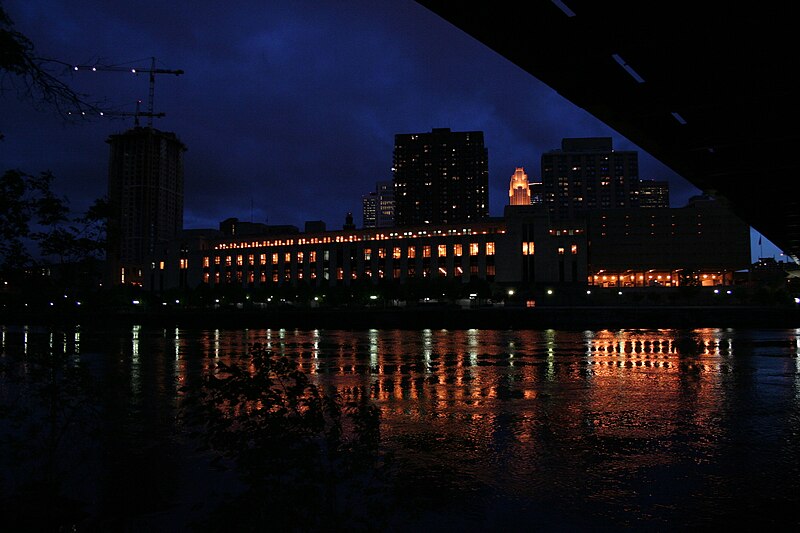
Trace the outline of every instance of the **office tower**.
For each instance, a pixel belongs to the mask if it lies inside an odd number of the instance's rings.
[[[642,179],[639,185],[639,206],[649,208],[655,207],[666,208],[670,207],[669,194],[669,183],[665,180]]]
[[[362,196],[362,228],[376,228],[376,215],[378,207],[378,195],[376,190]]]
[[[509,205],[531,205],[531,193],[527,175],[522,167],[517,167],[514,174],[511,177],[509,188]]]
[[[541,168],[543,199],[553,219],[568,219],[596,209],[638,207],[638,189],[639,185],[638,166],[638,151],[614,151],[610,136],[596,138],[563,138],[561,150],[553,150],[542,155]]]
[[[454,132],[447,128],[435,128],[429,133],[403,134],[395,135],[393,174],[395,209],[395,226],[408,226],[424,224],[443,224],[481,221],[488,218],[488,151],[485,147],[483,131]]]
[[[376,190],[362,197],[363,215],[363,228],[386,227],[392,227],[394,224],[394,194],[393,183],[390,181],[381,181],[376,183]]]
[[[106,141],[110,146],[110,156],[108,180],[108,197],[111,211],[108,222],[108,280],[112,285],[123,284],[142,285],[143,273],[149,271],[154,256],[162,253],[160,247],[168,245],[171,240],[177,237],[183,228],[183,201],[184,193],[183,152],[187,149],[174,133],[160,131],[150,127],[136,127],[123,133],[111,135]]]

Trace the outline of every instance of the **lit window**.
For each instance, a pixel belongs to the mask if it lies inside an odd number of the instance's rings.
[[[365,248],[364,251],[364,260],[367,261],[371,260],[371,249],[369,248]]]
[[[181,258],[179,262],[179,267],[184,270],[188,268],[188,259],[184,258]],[[162,264],[163,266],[163,261]]]
[[[210,280],[210,274],[207,272],[205,272],[202,277],[203,281],[204,284],[208,284]]]
[[[309,262],[312,263],[316,263],[316,251],[310,251],[309,254]]]
[[[487,265],[486,268],[486,272],[487,276],[494,276],[495,274],[495,265]]]
[[[558,250],[558,254],[560,255],[564,255],[564,249],[563,247],[559,247]]]
[[[216,265],[220,265],[221,261],[221,260],[220,256],[215,256],[214,259],[214,264]]]
[[[279,257],[277,253],[273,253],[272,256],[272,264],[278,264]]]
[[[571,253],[574,254],[572,255],[577,254],[577,246],[578,245],[575,244],[571,245]]]
[[[237,255],[236,262],[237,266],[242,266],[243,264],[243,256],[241,255]]]
[[[203,267],[209,267],[210,263],[209,256],[208,258],[207,256],[203,258]]]
[[[462,244],[454,244],[453,247],[453,252],[454,256],[459,257],[463,256],[462,255]]]
[[[399,279],[401,274],[401,271],[399,267],[394,267],[393,270],[393,278],[395,279]]]
[[[380,259],[385,259],[386,255],[386,249],[384,248],[379,248],[378,251],[378,255]]]
[[[394,247],[393,250],[393,259],[400,259],[401,257],[401,248],[399,247]]]
[[[248,274],[248,283],[253,284],[254,282],[254,272],[252,271],[251,270]]]
[[[528,242],[523,242],[522,245],[522,251],[523,255],[534,255],[535,247],[533,240]]]
[[[343,269],[342,267],[338,267],[336,273],[336,279],[339,280],[343,280],[344,276],[343,275]]]
[[[479,247],[478,243],[470,243],[469,247],[471,256],[477,256],[479,252]]]
[[[225,265],[227,266],[231,266],[232,262],[232,260],[231,256],[226,256],[225,261]]]
[[[291,261],[291,254],[290,252],[286,252],[284,255],[284,262],[286,263],[290,263]]]
[[[486,255],[490,256],[495,255],[495,243],[493,242],[487,242],[486,245]]]
[[[259,261],[259,262],[261,265],[265,265],[266,263],[266,254],[260,254]]]
[[[251,267],[252,266],[255,264],[255,260],[254,255],[252,255],[252,254],[248,256],[248,263]]]
[[[437,251],[438,257],[446,257],[447,253],[447,246],[444,244],[440,244]]]
[[[408,249],[408,258],[410,259],[414,259],[416,255],[415,254],[415,247],[413,246],[409,246]]]
[[[304,258],[304,254],[302,251],[298,251],[300,252],[297,252],[297,263],[299,264],[303,263]]]
[[[425,245],[424,247],[423,245],[423,258],[430,258],[431,256],[431,248],[429,245]]]

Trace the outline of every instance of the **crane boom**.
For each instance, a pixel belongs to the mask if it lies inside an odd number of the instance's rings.
[[[149,73],[149,89],[148,112],[136,112],[138,126],[138,116],[148,116],[148,126],[152,126],[152,118],[155,116],[164,116],[164,113],[154,113],[153,109],[154,101],[154,96],[155,74],[172,74],[177,76],[184,74],[184,70],[163,69],[155,67],[155,57],[151,57],[151,68],[128,67],[118,66],[110,66],[97,64],[93,65],[72,65],[72,69],[76,71],[84,70],[97,71],[106,71],[129,72],[134,74],[143,73]]]

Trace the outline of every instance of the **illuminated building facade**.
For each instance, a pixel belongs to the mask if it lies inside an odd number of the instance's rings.
[[[110,146],[110,157],[108,181],[108,196],[111,212],[108,222],[108,276],[111,284],[143,284],[145,274],[152,266],[153,257],[162,253],[162,249],[181,233],[183,226],[184,173],[183,166],[183,152],[187,149],[174,133],[164,132],[148,127],[136,127],[123,133],[110,136],[106,141]]]
[[[563,138],[561,150],[553,150],[542,155],[541,164],[542,194],[544,203],[554,219],[569,219],[596,209],[605,209],[638,207],[638,189],[639,185],[638,164],[638,153],[634,151],[614,151],[610,137],[597,138]]]
[[[517,167],[514,173],[511,177],[509,187],[509,205],[529,205],[532,203],[531,198],[531,193],[527,175],[522,167]]]
[[[392,181],[381,181],[376,184],[376,190],[362,197],[363,217],[363,222],[362,227],[367,228],[385,228],[394,226],[394,190]]]
[[[748,269],[750,265],[750,228],[731,212],[722,201],[706,197],[694,197],[684,208],[640,208],[597,210],[587,216],[587,231],[591,244],[589,252],[589,285],[608,287],[675,287],[683,285],[711,286],[733,284],[735,271]]]
[[[488,219],[489,214],[488,187],[488,151],[484,145],[483,131],[454,132],[447,128],[434,128],[430,133],[396,134],[393,156],[393,175],[395,210],[395,227],[448,224],[473,223]]]
[[[240,235],[227,235],[218,230],[198,231],[176,241],[162,261],[154,262],[151,289],[206,286],[213,287],[265,288],[302,285],[313,288],[348,286],[356,283],[397,284],[428,280],[468,283],[477,280],[505,288],[535,293],[547,285],[580,294],[591,288],[635,289],[663,287],[729,285],[735,282],[734,272],[749,268],[749,228],[718,201],[698,197],[684,208],[622,209],[598,210],[577,219],[552,221],[545,205],[505,206],[504,216],[470,224],[430,225],[388,229],[370,228]]]
[[[670,207],[669,192],[669,182],[665,180],[640,180],[639,189],[639,203],[640,207],[647,208],[655,207],[656,208],[666,208]]]
[[[584,286],[586,281],[587,248],[584,228],[550,228],[545,210],[526,206],[514,206],[515,210],[504,217],[470,224],[452,225],[427,225],[391,229],[368,228],[297,234],[232,237],[213,230],[206,234],[195,232],[190,239],[176,240],[170,256],[157,263],[157,269],[169,264],[167,271],[157,273],[158,287],[237,286],[246,288],[306,285],[312,287],[347,286],[362,280],[378,284],[382,280],[403,284],[413,280],[436,280],[466,283],[477,280],[504,285],[545,283]]]

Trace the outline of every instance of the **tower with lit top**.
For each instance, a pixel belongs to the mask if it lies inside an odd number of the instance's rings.
[[[511,177],[509,188],[509,205],[530,205],[531,203],[530,184],[529,186],[528,176],[525,172],[523,167],[517,167],[514,173]]]

